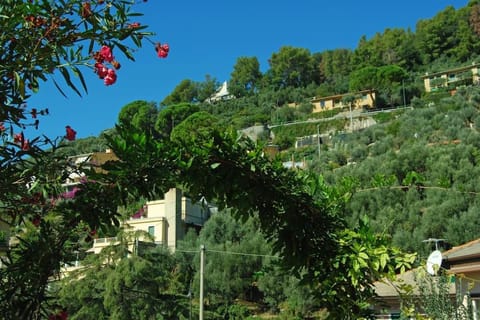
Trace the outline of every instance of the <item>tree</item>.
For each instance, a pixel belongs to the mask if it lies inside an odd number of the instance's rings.
[[[440,12],[430,20],[420,20],[417,24],[415,42],[424,63],[429,63],[443,56],[451,56],[452,50],[458,45],[459,39],[457,35],[458,22],[455,8],[453,6],[449,6],[444,10]]]
[[[377,89],[379,83],[378,72],[378,68],[370,66],[369,67],[365,67],[352,72],[350,75],[349,86],[350,91],[370,90],[370,95],[374,106],[376,106],[376,100],[372,92]]]
[[[268,74],[271,83],[275,88],[296,87],[304,87],[311,83],[314,83],[319,75],[319,72],[316,68],[313,62],[313,58],[308,49],[291,47],[292,46],[283,46],[278,53],[273,53],[269,61],[270,67]]]
[[[58,290],[57,302],[68,310],[71,319],[143,319],[147,320],[153,317],[163,319],[186,319],[188,314],[188,299],[181,291],[184,285],[177,283],[179,268],[175,257],[167,250],[160,247],[147,249],[140,253],[136,253],[127,257],[128,247],[128,234],[120,233],[118,238],[122,239],[119,243],[106,248],[99,254],[91,256],[83,262],[82,269],[77,270],[57,284]]]
[[[347,76],[351,71],[353,65],[352,62],[353,54],[351,50],[347,49],[337,49],[333,50],[327,50],[320,53],[320,62],[318,67],[322,75],[327,79],[333,79],[338,76]]]
[[[57,276],[61,265],[71,260],[74,251],[84,239],[90,239],[94,233],[108,230],[117,221],[117,197],[111,188],[101,183],[86,181],[76,189],[67,192],[61,184],[68,174],[64,170],[70,166],[63,156],[56,153],[58,143],[75,139],[75,131],[70,127],[65,137],[53,138],[44,137],[34,138],[26,137],[22,130],[27,126],[39,126],[39,116],[48,114],[48,110],[38,110],[26,103],[31,94],[39,90],[43,81],[52,80],[61,94],[66,94],[58,80],[59,76],[78,96],[88,89],[80,67],[92,69],[106,85],[113,85],[117,79],[117,73],[121,59],[114,54],[114,50],[133,60],[133,49],[142,45],[142,40],[147,40],[152,34],[136,21],[138,14],[132,10],[133,2],[121,1],[85,1],[75,0],[56,2],[44,0],[33,1],[7,0],[0,3],[1,31],[0,98],[0,173],[3,183],[0,189],[0,221],[8,227],[7,234],[14,242],[2,259],[4,267],[0,269],[0,312],[5,319],[34,319],[45,318],[54,311],[49,303],[48,284],[51,278]],[[168,45],[157,44],[156,49],[158,54],[164,57],[168,54]]]
[[[217,79],[207,74],[204,81],[196,84],[197,88],[197,96],[195,100],[199,102],[202,102],[206,100],[214,94],[219,86]]]
[[[158,117],[155,124],[155,129],[162,134],[169,136],[176,125],[180,123],[188,117],[193,114],[199,111],[199,106],[187,103],[179,103],[181,104],[172,105],[164,109],[159,112]]]
[[[347,184],[338,188],[328,187],[321,178],[300,173],[284,168],[278,159],[272,162],[264,156],[263,148],[246,138],[238,137],[236,133],[211,128],[210,134],[200,136],[194,141],[173,141],[169,138],[153,141],[139,137],[135,146],[124,141],[131,135],[120,128],[120,134],[110,140],[114,152],[123,160],[110,163],[105,168],[108,172],[106,180],[120,186],[128,180],[131,192],[147,195],[162,186],[162,181],[179,184],[192,196],[202,196],[209,200],[215,200],[220,206],[230,208],[234,217],[245,219],[258,214],[259,226],[285,266],[295,275],[300,276],[324,295],[322,299],[323,305],[336,309],[341,302],[340,316],[344,316],[361,311],[373,291],[365,289],[372,280],[386,273],[409,267],[413,260],[413,256],[405,256],[387,246],[386,240],[346,229],[341,214],[348,196],[344,190],[350,190]],[[140,150],[144,161],[140,164],[133,163],[128,159],[136,159]],[[330,280],[335,278],[343,284],[334,291]],[[359,252],[366,245],[368,262]],[[357,303],[346,302],[347,297],[354,299]],[[150,170],[135,169],[139,165]],[[166,168],[162,163],[172,167]]]
[[[208,307],[212,310],[216,310],[224,314],[236,299],[248,299],[248,291],[252,289],[256,273],[261,270],[265,259],[260,256],[270,254],[270,249],[258,225],[258,217],[253,217],[244,222],[232,217],[228,211],[223,211],[212,216],[201,231],[193,249],[197,251],[201,244],[205,245],[206,251],[206,262],[204,271],[205,277],[205,297],[209,300]],[[199,292],[199,271],[197,266],[193,284],[194,292]],[[198,262],[199,258],[197,254],[194,260]]]
[[[239,57],[237,61],[231,74],[231,77],[229,83],[229,92],[237,97],[241,97],[246,95],[250,95],[257,92],[260,80],[262,76],[260,69],[260,65],[256,57]]]
[[[121,110],[118,116],[118,124],[124,124],[129,123],[133,126],[141,130],[145,130],[147,132],[152,132],[157,118],[158,112],[155,102],[149,102],[141,100],[137,100],[130,103],[124,106]]]
[[[174,89],[161,103],[162,106],[166,106],[183,103],[190,103],[194,102],[197,97],[198,93],[198,88],[194,81],[187,79],[183,79]]]

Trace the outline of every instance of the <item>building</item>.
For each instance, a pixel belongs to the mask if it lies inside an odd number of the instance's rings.
[[[69,157],[68,161],[70,164],[69,170],[69,174],[63,186],[67,188],[67,189],[81,182],[81,180],[86,178],[84,171],[88,169],[93,169],[97,171],[101,170],[100,166],[108,161],[114,161],[118,159],[114,153],[109,149],[104,152],[96,152]]]
[[[351,93],[341,94],[324,97],[315,97],[310,100],[313,106],[313,113],[320,112],[328,110],[339,109],[351,107],[354,109],[370,108],[370,109],[375,107],[375,103],[376,95],[375,91],[371,90],[364,90],[359,92]],[[344,98],[348,96],[353,96],[354,98],[351,106],[344,102]]]
[[[480,80],[479,72],[479,68],[480,64],[474,63],[472,65],[468,66],[451,69],[433,73],[426,73],[422,78],[424,82],[425,91],[428,93],[433,92],[440,90],[447,90],[452,91],[460,86],[467,85],[474,85],[479,84]]]
[[[459,300],[465,305],[468,300],[471,300],[471,318],[475,320],[480,320],[480,238],[453,248],[442,253],[441,266],[451,277],[452,281],[449,286],[449,291],[452,301]],[[389,280],[379,281],[374,284],[377,297],[376,302],[374,307],[377,319],[397,319],[400,314],[401,305],[402,301],[401,297],[406,286],[410,286],[414,300],[419,294],[417,279],[418,274],[425,276],[435,277],[429,275],[422,266],[420,268],[408,271],[399,275],[393,280]]]
[[[230,92],[229,94],[227,81],[224,81],[222,85],[213,95],[206,99],[206,102],[212,103],[215,102],[225,100],[233,99],[234,97]]]
[[[210,217],[216,211],[216,207],[208,204],[204,200],[199,203],[194,203],[188,198],[184,196],[180,190],[176,188],[172,188],[165,194],[164,199],[147,202],[143,207],[122,224],[123,229],[129,231],[143,231],[151,236],[154,244],[165,246],[173,250],[177,247],[178,240],[182,240],[189,228],[193,228],[199,230]],[[100,238],[94,239],[93,247],[88,252],[99,253],[103,248],[116,242],[118,240],[114,237],[108,238]],[[137,241],[146,242],[152,241],[143,237]]]
[[[472,303],[473,320],[480,320],[480,239],[475,240],[453,248],[443,253],[443,261],[442,266],[445,266],[450,274],[455,275],[455,280],[457,291],[464,299],[470,296]]]
[[[143,231],[150,234],[155,244],[166,246],[173,250],[177,247],[177,242],[183,238],[189,228],[200,229],[217,208],[204,201],[200,203],[194,203],[188,198],[183,195],[182,191],[176,188],[172,188],[165,194],[163,199],[147,202],[144,207],[139,210],[121,225],[125,230],[136,231]],[[110,149],[103,152],[97,152],[75,156],[69,159],[71,164],[70,173],[64,185],[69,190],[86,178],[86,174],[82,170],[89,169],[101,170],[100,166],[108,161],[113,161],[118,159]],[[98,253],[105,247],[117,241],[115,237],[101,238],[94,239],[93,247],[88,252]],[[151,240],[143,239],[137,239],[144,242],[151,242]]]

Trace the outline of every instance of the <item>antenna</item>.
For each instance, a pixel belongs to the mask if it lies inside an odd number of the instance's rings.
[[[422,241],[423,242],[429,242],[427,243],[435,242],[435,250],[439,250],[438,248],[438,244],[439,242],[443,242],[447,240],[447,239],[430,238]]]

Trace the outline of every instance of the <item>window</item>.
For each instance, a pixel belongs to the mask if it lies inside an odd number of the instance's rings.
[[[321,100],[323,101],[320,101],[320,104],[321,108],[325,108],[325,101]]]
[[[155,227],[153,226],[148,226],[148,233],[152,236],[156,235],[155,234]]]

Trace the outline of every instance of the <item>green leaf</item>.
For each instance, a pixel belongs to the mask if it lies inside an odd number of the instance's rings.
[[[77,93],[77,95],[81,97],[82,96],[80,92],[76,87],[72,81],[70,75],[68,71],[65,67],[60,67],[59,69],[66,82],[69,87]]]
[[[84,78],[82,73],[78,67],[74,66],[72,66],[72,71],[76,77],[77,76],[79,78],[83,88],[88,95],[88,89]]]
[[[210,165],[211,169],[215,169],[220,166],[220,163],[214,163]]]

